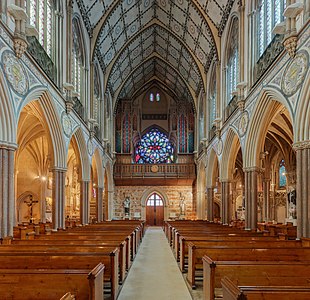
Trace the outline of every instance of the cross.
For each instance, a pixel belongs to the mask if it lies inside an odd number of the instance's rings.
[[[33,196],[31,194],[29,197],[29,200],[25,200],[24,203],[27,204],[27,205],[30,209],[30,223],[32,223],[33,210],[33,206],[37,203],[38,203],[38,200],[33,200]]]

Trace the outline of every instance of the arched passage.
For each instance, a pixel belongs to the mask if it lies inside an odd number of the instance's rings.
[[[249,134],[246,138],[244,153],[245,175],[245,196],[246,218],[246,228],[253,229],[257,229],[257,221],[268,221],[272,220],[285,223],[288,215],[287,193],[294,190],[296,185],[296,161],[295,154],[292,148],[294,138],[293,125],[293,120],[290,106],[282,95],[273,90],[265,90],[258,99],[248,130]],[[287,183],[284,187],[279,185],[279,175],[280,163],[282,160],[285,162]],[[296,199],[291,200],[296,203]]]
[[[222,204],[225,200],[226,204],[225,210],[227,210],[227,223],[229,223],[233,220],[244,220],[244,183],[243,160],[242,151],[240,143],[239,137],[235,131],[231,127],[228,131],[225,141],[221,162],[221,166],[222,198]],[[223,185],[226,185],[225,190]]]
[[[207,169],[207,175],[206,179],[207,187],[207,219],[211,221],[218,220],[220,220],[221,216],[220,214],[221,202],[220,198],[221,184],[219,178],[219,163],[218,158],[213,148],[210,153],[209,158]]]

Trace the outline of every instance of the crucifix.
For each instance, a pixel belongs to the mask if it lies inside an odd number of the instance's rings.
[[[33,200],[33,196],[31,195],[29,195],[29,200],[25,200],[24,202],[30,209],[30,223],[34,222],[33,221],[33,207],[37,202],[38,204],[38,200]]]

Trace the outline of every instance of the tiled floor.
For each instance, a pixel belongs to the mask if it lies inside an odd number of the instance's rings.
[[[149,227],[146,232],[139,250],[123,286],[118,299],[121,300],[173,300],[191,300],[192,298],[187,287],[173,255],[163,231],[161,227]]]

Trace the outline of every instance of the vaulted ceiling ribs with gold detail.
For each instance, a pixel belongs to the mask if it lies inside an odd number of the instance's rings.
[[[139,92],[144,90],[144,86],[155,80],[175,94],[178,98],[190,100],[196,99],[200,91],[205,88],[205,73],[219,50],[219,40],[227,21],[234,0],[208,0],[192,1],[178,0],[106,1],[77,0],[85,24],[92,41],[92,50],[93,56],[97,56],[105,75],[105,88],[109,89],[114,99],[123,98],[131,98]]]

